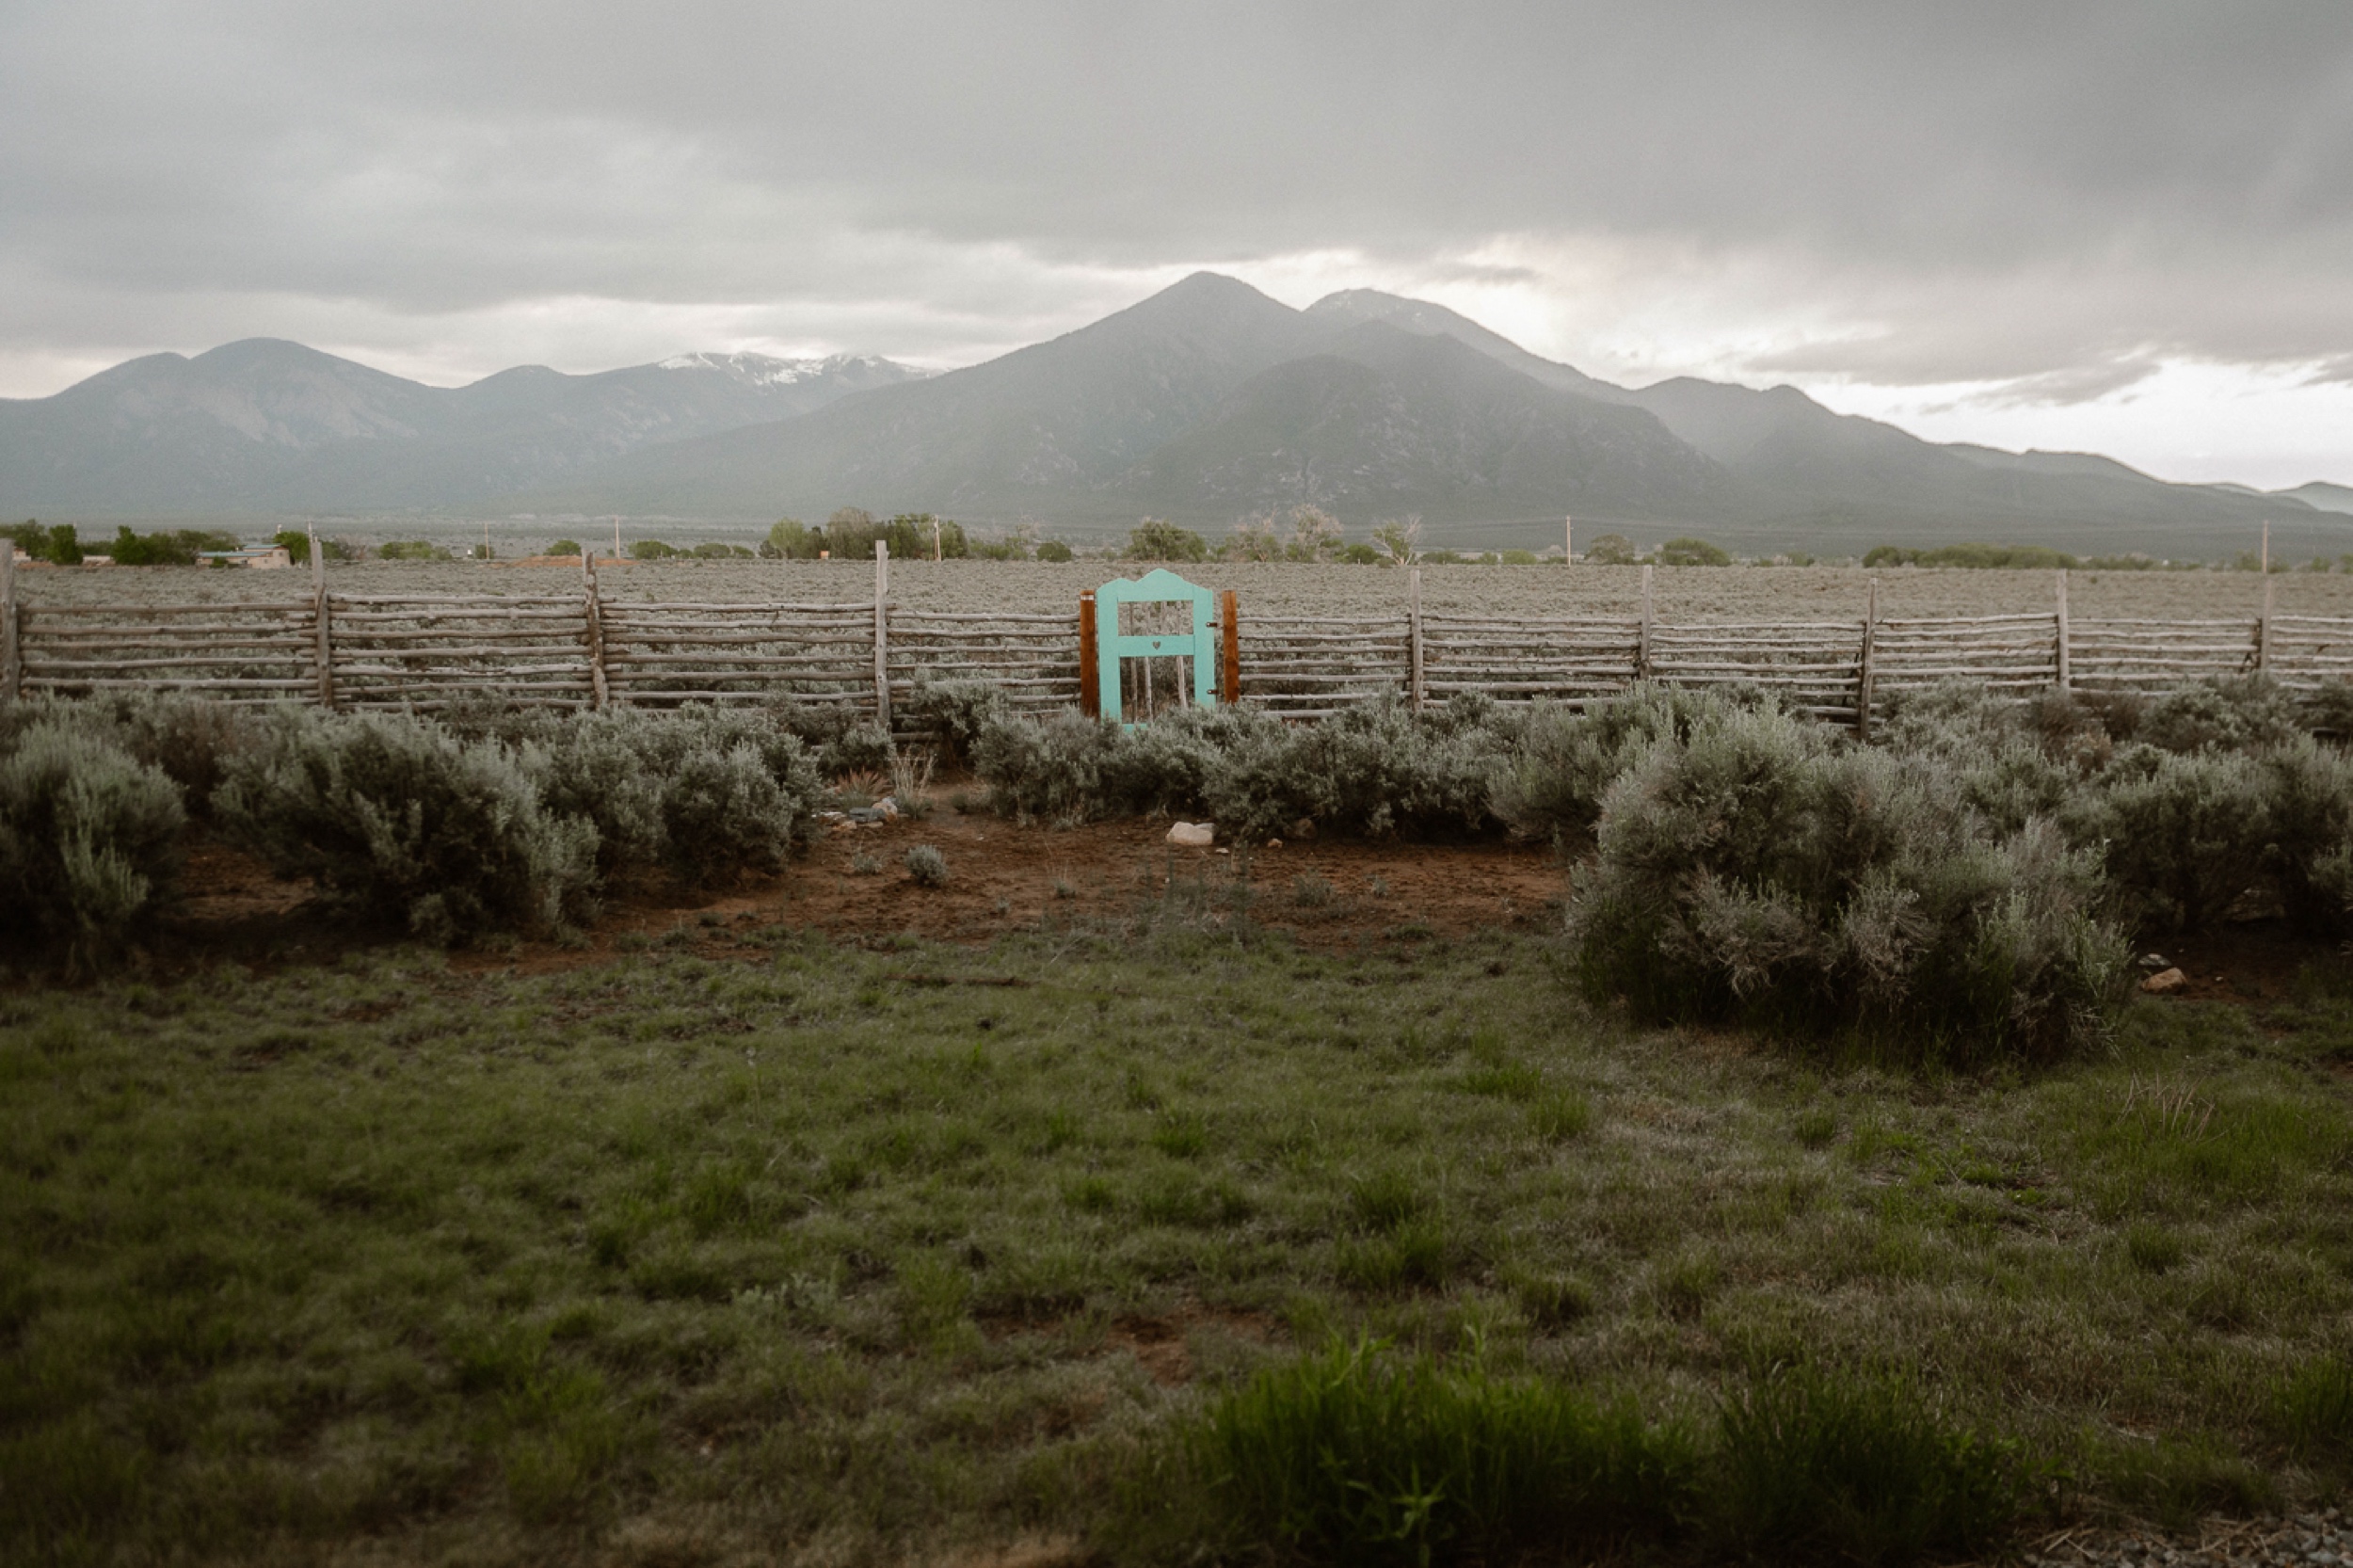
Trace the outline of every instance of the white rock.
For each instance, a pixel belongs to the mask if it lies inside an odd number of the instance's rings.
[[[1205,823],[1196,824],[1179,821],[1174,824],[1166,836],[1167,841],[1174,844],[1196,847],[1208,847],[1214,841],[1214,824]]]

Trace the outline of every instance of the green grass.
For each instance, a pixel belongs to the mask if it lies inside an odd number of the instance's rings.
[[[253,979],[241,970],[0,996],[0,1559],[23,1562],[299,1558],[368,1537],[394,1555],[500,1562],[617,1551],[679,1562],[773,1552],[884,1559],[938,1543],[1063,1539],[1131,1559],[1165,1548],[1132,1499],[1273,1544],[1285,1531],[1202,1483],[1202,1423],[1369,1336],[1367,1400],[1433,1377],[1507,1457],[1530,1431],[1585,1432],[1546,1464],[1687,1452],[1721,1467],[1738,1418],[1817,1435],[1799,1516],[1745,1515],[1727,1544],[1766,1553],[1901,1557],[1984,1535],[1979,1451],[2037,1479],[2016,1506],[2059,1515],[2258,1507],[2342,1486],[2353,1463],[2345,1322],[2353,1311],[2353,1006],[2322,983],[2268,1010],[2144,1001],[2126,1013],[2112,1050],[2039,1073],[1937,1078],[1796,1060],[1734,1037],[1635,1032],[1549,981],[1543,940],[1502,936],[1330,957],[1217,932],[1233,913],[1209,900],[1136,936],[1039,936],[972,950],[845,950],[784,931],[708,933],[558,975],[465,974],[407,952]],[[1883,1518],[1853,1505],[1890,1431],[1925,1490]],[[1529,1492],[1541,1539],[1587,1540],[1617,1512],[1562,1513],[1549,1480]],[[1413,1546],[1413,1458],[1374,1527]],[[1134,1350],[1157,1336],[1185,1352],[1174,1383]],[[907,974],[1015,980],[1013,986],[909,984]]]

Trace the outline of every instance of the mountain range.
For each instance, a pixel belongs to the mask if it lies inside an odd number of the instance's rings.
[[[1118,533],[1146,514],[1217,532],[1243,518],[1311,503],[1355,526],[1418,514],[1432,542],[1549,543],[1572,513],[1581,535],[1702,533],[1747,551],[1979,539],[2205,557],[2249,548],[2265,523],[2281,554],[2353,550],[2353,489],[2319,483],[2285,492],[2163,482],[2105,457],[1928,442],[1886,423],[1834,413],[1790,386],[1756,390],[1684,377],[1629,390],[1544,359],[1447,308],[1368,290],[1345,291],[1296,311],[1235,280],[1202,272],[1086,328],[937,376],[867,357],[805,362],[701,354],[591,376],[518,368],[456,390],[426,387],[289,344],[254,340],[197,356],[136,359],[47,399],[0,403],[0,515],[442,511],[751,521],[856,504],[877,512],[933,510],[982,526],[1033,520],[1072,535]]]
[[[924,374],[879,358],[851,356],[794,360],[747,354],[695,354],[593,375],[565,375],[541,366],[515,367],[460,388],[433,388],[282,340],[248,339],[190,358],[166,352],[128,360],[42,400],[0,400],[0,516],[74,517],[360,514],[477,507],[523,488],[547,485],[635,449],[803,415],[844,395],[918,378]]]

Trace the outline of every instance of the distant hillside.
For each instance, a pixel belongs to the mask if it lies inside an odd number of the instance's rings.
[[[255,339],[228,344],[192,359],[165,353],[125,362],[43,400],[0,400],[0,516],[354,512],[462,506],[556,478],[642,446],[800,415],[856,391],[904,381],[918,374],[886,360],[855,357],[792,361],[750,355],[695,355],[584,376],[522,366],[456,390],[429,387],[287,342]]]

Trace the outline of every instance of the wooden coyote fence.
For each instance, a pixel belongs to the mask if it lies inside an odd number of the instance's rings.
[[[588,560],[577,591],[549,594],[392,595],[334,593],[315,551],[308,590],[251,602],[88,606],[24,603],[8,555],[0,552],[0,702],[24,695],[160,690],[421,712],[479,700],[583,708],[698,701],[837,705],[913,734],[908,700],[930,681],[984,680],[1030,712],[1080,706],[1080,632],[1077,614],[955,613],[903,607],[888,597],[888,554],[878,547],[873,598],[847,602],[697,602],[621,599],[605,595]],[[1776,688],[1803,711],[1866,730],[1891,695],[1953,678],[2019,696],[2041,689],[2156,692],[2197,680],[2264,672],[2294,690],[2353,678],[2353,617],[2273,615],[2267,580],[2264,612],[2251,620],[2070,619],[2061,572],[2051,611],[1973,617],[1881,617],[1875,584],[1863,619],[1688,624],[1655,617],[1648,568],[1637,616],[1537,616],[1424,612],[1415,570],[1402,615],[1255,616],[1242,604],[1233,628],[1215,622],[1216,689],[1226,690],[1226,649],[1234,649],[1242,705],[1302,720],[1390,695],[1419,708],[1474,692],[1506,702],[1589,703],[1643,679],[1691,686],[1746,683]]]

